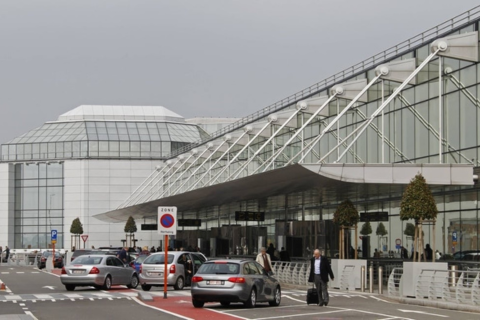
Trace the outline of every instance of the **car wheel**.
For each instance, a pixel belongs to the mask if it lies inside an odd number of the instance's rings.
[[[279,306],[281,301],[281,290],[279,286],[276,287],[274,294],[274,300],[269,302],[270,306]]]
[[[204,306],[204,302],[193,299],[192,298],[192,303],[195,308],[202,308]]]
[[[256,293],[255,288],[252,288],[252,290],[248,299],[245,303],[245,306],[248,308],[254,308],[256,304]]]
[[[230,302],[220,302],[221,305],[225,307],[226,307],[230,306]]]
[[[130,285],[129,283],[127,286],[128,288],[132,288],[134,289],[138,286],[139,282],[138,276],[137,275],[133,275],[131,279]]]
[[[75,285],[65,285],[66,290],[69,291],[74,291],[75,289]]]
[[[111,288],[112,281],[110,276],[107,276],[104,283],[103,288],[105,290],[110,290]]]
[[[174,289],[177,290],[183,290],[184,286],[184,279],[182,277],[178,277],[176,282],[174,286]]]
[[[151,285],[147,285],[143,284],[144,285],[141,285],[142,290],[145,291],[150,291],[151,287]]]

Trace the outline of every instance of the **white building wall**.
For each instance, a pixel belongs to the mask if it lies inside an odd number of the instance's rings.
[[[64,216],[65,248],[71,248],[71,236],[69,232],[73,219],[79,217],[83,225],[84,233],[89,236],[85,244],[86,248],[105,246],[118,246],[122,244],[121,239],[125,239],[124,227],[126,223],[109,223],[103,222],[93,217],[94,215],[116,209],[151,173],[160,162],[147,160],[66,160],[64,164],[65,190]],[[140,231],[140,226],[144,221],[136,221],[138,230],[135,237],[140,241],[136,245],[146,246],[159,245],[160,238],[156,231]]]
[[[15,171],[13,164],[4,163],[0,163],[0,245],[3,249],[7,244],[10,248],[14,248],[14,203],[15,199],[14,192],[14,179]]]

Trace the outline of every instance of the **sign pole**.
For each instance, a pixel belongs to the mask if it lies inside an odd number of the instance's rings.
[[[167,299],[167,287],[168,269],[167,271],[168,265],[168,241],[169,237],[170,236],[166,235],[164,237],[164,253],[165,251],[164,258],[164,299]]]
[[[55,240],[52,245],[53,247],[53,257],[52,261],[53,269],[55,268]]]

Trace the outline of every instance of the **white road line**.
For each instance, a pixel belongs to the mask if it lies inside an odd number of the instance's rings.
[[[64,294],[66,297],[71,298],[81,298],[82,296],[78,294]]]
[[[34,296],[38,299],[53,299],[53,297],[49,295],[45,294],[34,294]]]
[[[0,274],[9,274],[9,272],[1,272]]]
[[[18,305],[24,307],[26,305],[23,303],[21,303]]]
[[[18,274],[24,274],[26,272],[15,272]]]
[[[25,314],[29,315],[33,320],[38,320],[38,318],[37,318],[32,314],[33,313],[29,311],[25,311]]]
[[[430,313],[423,311],[412,310],[408,310],[398,309],[400,311],[406,313],[411,313],[422,314],[429,315],[433,316],[440,317],[448,318],[449,316],[437,314]]]
[[[248,320],[252,318],[246,318],[233,314],[228,313],[224,311],[214,310],[216,309],[212,309],[206,308],[210,311],[215,312],[221,314],[223,314],[233,317],[245,320]]]
[[[139,304],[146,307],[159,311],[175,316],[186,320],[194,320],[194,319],[182,316],[183,315],[176,314],[172,312],[156,307],[152,306],[149,305],[144,303],[136,298],[132,298],[132,300],[133,300]]]
[[[298,302],[302,302],[302,303],[306,304],[306,301],[293,298],[289,296],[282,296],[284,297]]]
[[[378,301],[384,302],[385,303],[394,304],[398,304],[400,303],[394,302],[392,302],[385,300],[379,298],[374,296],[371,296],[369,297]]]
[[[8,295],[10,296],[5,296],[5,299],[8,300],[21,300],[21,297],[17,295]]]
[[[257,318],[254,320],[263,320],[272,319],[300,317],[305,316],[315,315],[319,315],[335,313],[351,311],[355,311],[351,309],[346,309],[344,310],[336,310],[319,312],[309,313],[297,314],[293,315],[277,316],[271,317]]]
[[[305,304],[301,304],[303,305],[295,305],[281,306],[275,307],[275,310],[285,308],[302,307],[306,307],[309,305]],[[221,311],[224,313],[232,312],[245,311],[251,311],[251,309],[245,308],[241,309],[227,310]]]
[[[390,315],[386,314],[372,312],[359,309],[348,309],[337,307],[326,307],[329,308],[344,310],[355,311],[357,312],[369,314],[385,317],[391,318],[393,317],[398,319],[409,320],[416,320],[414,319],[397,316]]]

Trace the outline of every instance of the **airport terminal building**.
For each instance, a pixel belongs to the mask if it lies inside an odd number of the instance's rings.
[[[0,231],[0,241],[16,248],[47,244],[49,229],[55,227],[63,237],[63,246],[70,247],[70,221],[79,216],[91,243],[97,245],[117,244],[124,238],[123,227],[129,215],[145,226],[156,225],[157,206],[176,206],[183,223],[172,246],[198,245],[211,255],[248,255],[256,253],[259,246],[272,242],[278,247],[285,246],[292,257],[308,257],[315,247],[324,248],[330,256],[338,251],[338,236],[331,221],[333,213],[340,202],[348,198],[372,225],[371,248],[395,251],[398,244],[410,247],[411,241],[404,233],[406,223],[399,219],[400,201],[406,185],[420,171],[430,185],[439,210],[436,227],[436,248],[443,253],[479,249],[478,170],[480,159],[480,85],[479,42],[480,8],[477,7],[355,65],[251,115],[229,124],[225,122],[218,131],[209,132],[166,109],[131,107],[82,106],[37,129],[2,145],[0,221],[9,228]],[[141,245],[159,245],[161,240],[156,231],[140,231],[137,236]],[[381,222],[386,226],[388,234],[377,238],[375,230]],[[431,226],[424,226],[426,243],[433,238]]]

